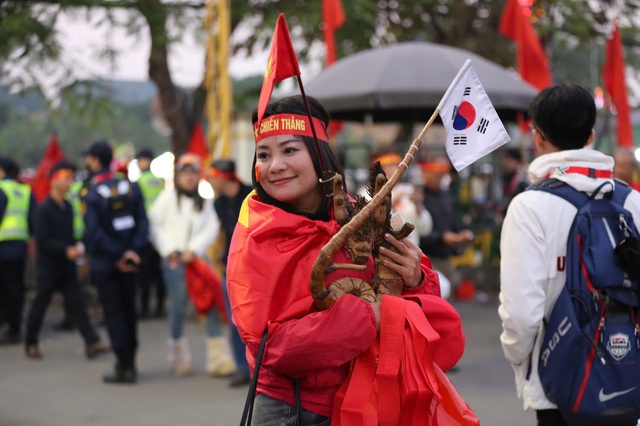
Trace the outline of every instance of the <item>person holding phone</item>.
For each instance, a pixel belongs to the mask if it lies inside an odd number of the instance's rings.
[[[135,302],[135,273],[140,262],[140,253],[147,240],[149,226],[144,206],[144,201],[137,185],[114,173],[109,169],[113,156],[111,146],[105,141],[95,141],[86,153],[85,159],[88,169],[93,173],[87,195],[84,200],[86,210],[84,216],[86,229],[85,242],[92,282],[97,287],[100,302],[104,311],[105,323],[117,361],[114,372],[103,377],[104,383],[122,383],[131,384],[137,381],[135,358],[138,344],[137,335],[137,316]]]

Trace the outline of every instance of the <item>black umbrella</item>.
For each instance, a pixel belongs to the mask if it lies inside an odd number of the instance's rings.
[[[370,113],[375,121],[426,121],[437,106],[452,81],[466,60],[470,59],[486,91],[502,120],[513,120],[517,111],[527,111],[529,103],[537,92],[535,88],[522,80],[514,73],[486,59],[468,51],[453,47],[424,42],[407,42],[363,51],[342,59],[323,71],[312,81],[305,86],[306,93],[320,100],[334,119],[361,121]]]

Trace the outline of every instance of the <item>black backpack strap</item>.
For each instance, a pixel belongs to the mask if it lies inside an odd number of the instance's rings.
[[[553,178],[548,178],[529,186],[526,190],[537,190],[553,194],[567,201],[577,208],[578,210],[587,203],[590,197],[586,194],[575,189],[566,183]]]

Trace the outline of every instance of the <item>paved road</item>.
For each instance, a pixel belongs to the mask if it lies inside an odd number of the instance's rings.
[[[86,361],[82,355],[82,343],[78,334],[53,332],[49,326],[60,319],[60,312],[54,309],[48,316],[42,336],[41,347],[46,359],[34,362],[24,358],[22,346],[0,347],[0,426],[115,426],[238,425],[247,387],[231,391],[224,380],[207,378],[204,372],[204,328],[195,322],[187,324],[187,332],[190,337],[196,374],[188,378],[174,378],[168,372],[166,361],[166,324],[162,321],[149,321],[140,323],[141,344],[139,358],[140,382],[135,386],[107,386],[100,382],[101,375],[111,369],[113,359],[109,356],[93,361]],[[451,380],[479,417],[484,426],[535,426],[535,417],[532,412],[524,413],[516,397],[511,369],[503,358],[498,339],[500,326],[495,300],[483,304],[468,302],[454,304],[461,314],[467,338],[467,349],[457,372],[449,374]]]

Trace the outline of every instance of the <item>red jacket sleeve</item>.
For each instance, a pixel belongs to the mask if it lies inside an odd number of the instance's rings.
[[[438,274],[432,269],[430,259],[423,254],[420,267],[424,278],[421,284],[412,288],[404,287],[403,295],[409,295],[426,294],[440,297],[441,295],[439,280]]]
[[[263,366],[278,374],[294,378],[302,377],[315,370],[340,366],[350,361],[363,352],[374,343],[377,334],[374,314],[370,304],[352,295],[347,294],[341,297],[327,310],[309,314],[300,319],[290,320],[283,323],[270,323],[267,343],[263,360]]]

